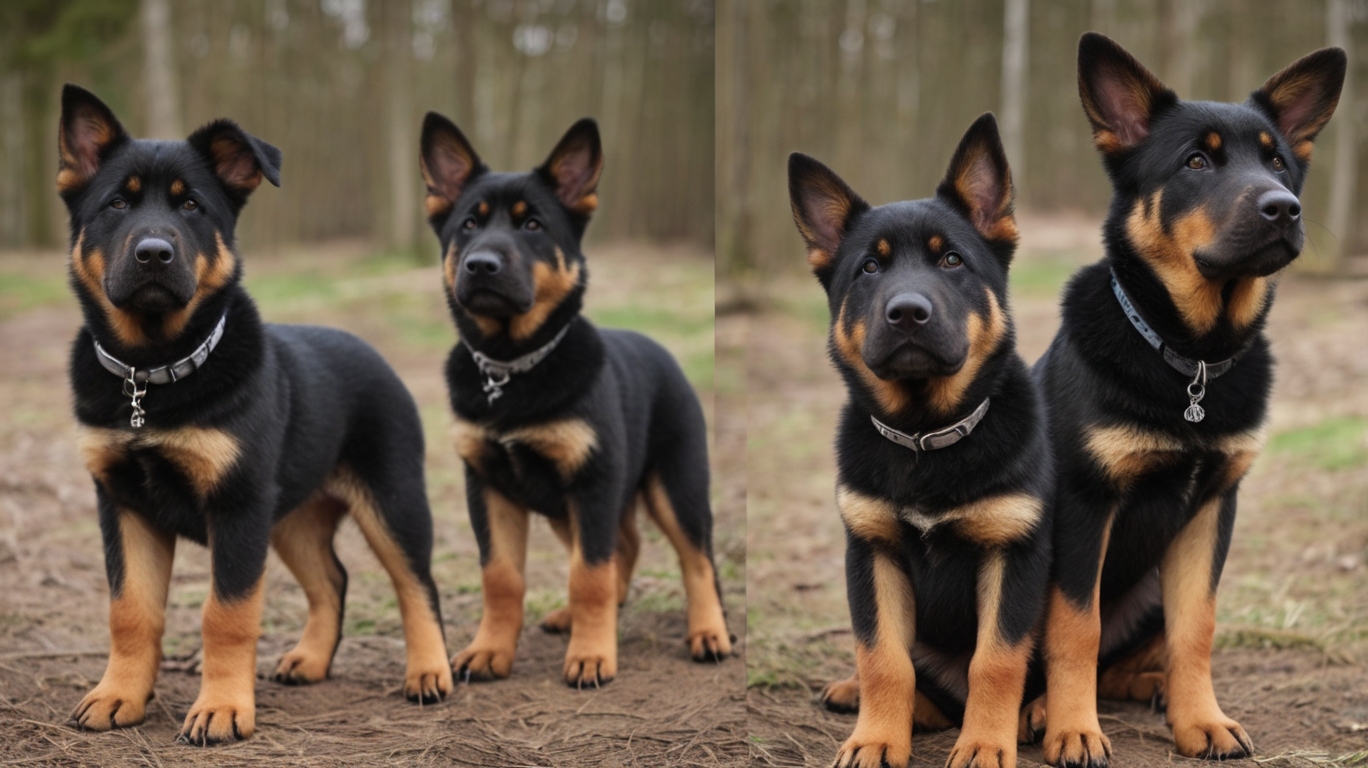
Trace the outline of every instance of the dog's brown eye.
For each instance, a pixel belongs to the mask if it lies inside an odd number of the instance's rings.
[[[862,267],[862,271],[868,274],[872,274],[878,272],[880,266],[878,261],[872,258],[864,260]]]
[[[530,231],[538,231],[542,229],[541,223],[535,219],[528,219],[524,224],[524,228]]]
[[[127,202],[122,198],[116,198],[111,201],[110,206],[115,209],[122,210],[127,207]]]
[[[1280,156],[1275,155],[1272,159],[1272,165],[1275,170],[1280,172],[1285,169],[1285,164],[1283,160]]]
[[[474,217],[467,217],[462,224],[462,229],[469,231],[476,228],[477,223]]]
[[[943,259],[943,264],[948,267],[952,268],[961,266],[963,262],[961,255],[953,251],[946,254]]]
[[[1194,170],[1202,170],[1208,168],[1208,161],[1201,153],[1195,153],[1189,157],[1186,162],[1187,167]]]
[[[194,199],[188,199],[183,203],[182,208],[187,211],[193,211],[198,209],[198,205]]]

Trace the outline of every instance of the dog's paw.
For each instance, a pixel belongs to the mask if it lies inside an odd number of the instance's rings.
[[[732,654],[732,639],[724,624],[716,627],[703,627],[690,631],[687,641],[689,646],[692,659],[697,662],[718,662]]]
[[[996,743],[991,739],[979,739],[970,734],[962,734],[949,754],[944,768],[1016,768],[1016,744],[1009,741],[1002,743]]]
[[[1213,716],[1173,724],[1172,729],[1175,743],[1180,754],[1187,757],[1215,760],[1237,759],[1248,757],[1253,754],[1252,741],[1239,723],[1218,712]]]
[[[140,724],[145,718],[146,703],[152,698],[151,693],[114,690],[113,686],[107,686],[102,683],[85,696],[72,712],[71,720],[78,728],[95,731],[105,731],[120,727],[125,727]]]
[[[857,713],[859,706],[859,683],[857,677],[853,676],[846,679],[828,683],[819,694],[819,700],[825,708],[831,711],[841,713]]]
[[[305,685],[319,682],[327,678],[331,659],[305,651],[297,647],[282,656],[271,676],[273,681],[287,685]]]
[[[1020,713],[1018,732],[1018,742],[1022,744],[1033,744],[1039,742],[1045,734],[1047,723],[1046,695],[1043,694],[1023,707]]]
[[[1088,728],[1053,728],[1053,724],[1047,722],[1043,750],[1045,762],[1058,768],[1107,768],[1111,754],[1110,740],[1101,732],[1100,727]]]
[[[408,701],[421,704],[435,704],[444,699],[453,690],[453,668],[445,663],[445,658],[440,658],[432,663],[418,663],[410,661],[406,674],[404,686],[404,695]]]
[[[254,701],[251,695],[241,698],[209,696],[202,692],[189,711],[177,739],[180,743],[198,746],[208,746],[250,738],[255,731],[255,712]]]
[[[451,661],[451,670],[455,678],[463,682],[484,681],[507,678],[511,674],[514,658],[514,648],[482,647],[471,645],[456,654]]]
[[[910,722],[906,737],[900,737],[892,734],[880,736],[874,734],[862,735],[858,729],[842,746],[833,764],[833,768],[905,768],[911,758]]]
[[[600,649],[589,647],[578,648],[573,641],[566,655],[563,667],[563,677],[567,685],[580,689],[601,687],[612,681],[616,674],[616,649],[611,647]]]
[[[544,617],[540,624],[541,627],[545,632],[555,634],[565,634],[570,632],[572,623],[571,616],[571,610],[567,607],[564,607],[553,610]]]

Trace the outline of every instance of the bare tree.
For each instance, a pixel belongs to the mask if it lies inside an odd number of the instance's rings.
[[[1025,116],[1027,105],[1027,76],[1029,41],[1029,0],[1006,0],[1004,11],[1004,35],[1002,52],[1001,105],[1001,127],[1005,150],[1012,167],[1014,177],[1019,180],[1025,176]]]
[[[1326,271],[1337,270],[1343,263],[1343,258],[1354,243],[1356,233],[1351,220],[1358,172],[1356,124],[1357,120],[1353,77],[1355,64],[1352,30],[1352,17],[1348,0],[1329,0],[1327,11],[1327,36],[1329,44],[1343,48],[1348,55],[1348,65],[1337,111],[1340,117],[1334,122],[1335,144],[1327,228],[1337,239],[1335,249],[1324,249],[1315,266]]]
[[[387,150],[389,215],[386,239],[388,247],[402,251],[412,250],[416,241],[415,212],[417,208],[417,175],[414,148],[416,132],[413,115],[412,9],[409,0],[390,0],[382,4],[383,43],[387,52],[383,64],[385,68],[385,141]]]
[[[141,0],[141,22],[144,57],[144,84],[146,92],[147,123],[145,133],[149,138],[170,139],[183,137],[180,103],[175,67],[170,0]]]

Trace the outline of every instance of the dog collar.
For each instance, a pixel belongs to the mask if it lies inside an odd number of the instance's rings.
[[[897,430],[885,424],[871,414],[871,420],[876,430],[884,437],[890,441],[914,451],[922,452],[945,448],[958,442],[969,435],[982,420],[988,409],[990,400],[986,398],[973,412],[963,419],[947,427],[938,430],[911,434]]]
[[[1111,272],[1111,285],[1117,299],[1130,323],[1155,350],[1160,352],[1163,358],[1172,368],[1186,376],[1194,377],[1187,387],[1190,404],[1184,412],[1184,419],[1194,423],[1204,420],[1205,411],[1199,404],[1203,398],[1208,380],[1217,378],[1230,370],[1248,347],[1248,343],[1228,359],[1210,364],[1202,360],[1189,358],[1175,352],[1142,318],[1121,286],[1113,268]]]
[[[105,350],[97,341],[93,341],[97,359],[106,370],[124,380],[123,394],[131,398],[133,409],[130,426],[136,429],[143,427],[145,412],[140,405],[141,398],[146,394],[146,384],[166,384],[173,383],[193,373],[201,367],[221,339],[226,323],[226,311],[207,339],[188,356],[170,364],[153,368],[140,370],[119,360]]]
[[[502,393],[502,387],[507,385],[512,375],[525,373],[531,370],[549,355],[558,345],[568,332],[570,325],[566,324],[551,341],[534,351],[509,361],[500,361],[476,350],[463,339],[462,343],[466,346],[484,378],[483,389],[491,405]]]

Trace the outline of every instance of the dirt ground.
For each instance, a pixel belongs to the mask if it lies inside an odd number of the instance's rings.
[[[1344,765],[1368,763],[1368,565],[1368,344],[1368,281],[1333,282],[1292,276],[1282,281],[1269,332],[1279,366],[1271,413],[1269,446],[1242,486],[1239,518],[1219,597],[1218,649],[1214,661],[1217,694],[1227,714],[1242,722],[1257,746],[1254,762],[1270,765]],[[844,537],[834,502],[834,471],[831,442],[844,390],[826,355],[827,307],[817,281],[797,273],[767,281],[760,312],[719,319],[719,330],[735,324],[748,339],[748,703],[753,765],[827,765],[855,725],[855,716],[827,713],[814,700],[823,683],[849,674],[854,661],[844,583]],[[1058,325],[1056,301],[1061,284],[1077,266],[1100,258],[1098,221],[1066,219],[1023,220],[1024,243],[1013,269],[1012,303],[1022,356],[1030,363],[1044,350]],[[1138,705],[1103,702],[1101,709],[1118,766],[1157,766],[1189,761],[1175,755],[1163,716]],[[915,763],[941,766],[958,734],[954,731],[914,737]],[[1040,764],[1040,747],[1025,747],[1020,756],[1022,765]]]
[[[257,680],[257,736],[246,742],[207,750],[175,745],[172,740],[198,689],[199,610],[208,589],[208,559],[203,549],[183,542],[178,549],[168,610],[163,669],[145,725],[103,734],[80,733],[67,723],[69,711],[101,677],[108,645],[107,590],[91,483],[77,455],[65,370],[68,345],[81,320],[64,287],[64,258],[59,254],[0,256],[0,358],[9,362],[0,389],[7,414],[0,429],[0,765],[247,764],[273,758],[297,765],[426,764],[496,766],[735,766],[747,763],[744,720],[744,478],[734,457],[744,453],[744,419],[727,419],[714,440],[715,549],[738,656],[716,664],[693,664],[684,643],[683,591],[674,555],[653,526],[643,524],[647,542],[620,626],[620,669],[617,679],[601,691],[577,692],[559,681],[566,639],[541,632],[535,620],[564,603],[568,564],[564,551],[544,523],[534,524],[528,568],[528,620],[511,680],[462,686],[442,704],[419,708],[402,698],[403,644],[393,590],[353,524],[344,525],[337,550],[350,575],[344,635],[329,681],[308,688]],[[412,268],[368,256],[360,247],[342,247],[263,260],[246,253],[249,283],[268,320],[335,325],[359,334],[383,352],[417,397],[427,433],[429,494],[436,523],[434,574],[440,589],[449,653],[458,650],[474,635],[480,604],[477,550],[467,521],[459,464],[448,439],[450,418],[440,367],[455,338],[441,299],[437,268]],[[591,249],[590,315],[603,324],[639,328],[659,338],[682,361],[712,421],[717,407],[740,410],[736,385],[714,397],[713,381],[739,381],[741,375],[713,362],[712,255],[683,249]],[[258,657],[259,679],[296,640],[306,615],[304,595],[274,554],[268,564],[266,613]]]

